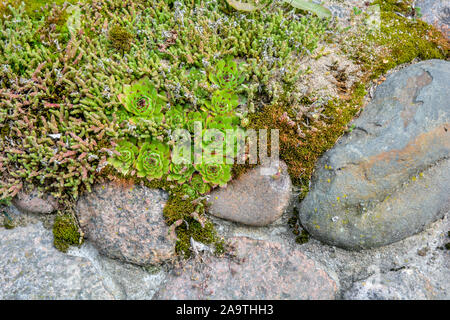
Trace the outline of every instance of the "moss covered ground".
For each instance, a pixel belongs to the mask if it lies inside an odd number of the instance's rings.
[[[228,182],[253,165],[222,166],[215,168],[177,166],[171,162],[174,129],[189,129],[190,120],[205,119],[204,124],[225,129],[231,127],[280,129],[280,156],[287,164],[292,181],[302,197],[306,194],[316,160],[348,130],[348,124],[363,106],[372,79],[377,79],[393,67],[419,59],[448,59],[448,43],[437,30],[415,18],[409,1],[374,1],[381,6],[381,28],[376,32],[362,26],[343,31],[332,19],[322,19],[284,4],[274,3],[262,10],[249,13],[237,12],[223,1],[121,1],[117,0],[72,2],[60,1],[25,1],[23,5],[13,0],[0,5],[0,170],[1,174],[0,201],[9,199],[26,186],[32,184],[42,191],[53,194],[67,210],[62,210],[55,222],[55,246],[64,251],[70,244],[79,244],[78,225],[69,210],[82,192],[88,192],[94,183],[110,180],[124,179],[167,190],[171,197],[163,212],[168,225],[177,225],[177,252],[189,256],[190,238],[203,243],[214,244],[218,253],[223,252],[224,244],[206,215],[205,193]],[[340,54],[361,67],[362,75],[343,96],[322,96],[301,91],[299,85],[308,69],[302,62],[304,58],[316,54],[317,47],[337,45]],[[309,111],[299,115],[298,104]],[[299,242],[307,241],[307,235],[300,234]],[[146,92],[145,99],[138,92]],[[188,228],[180,221],[188,221]]]

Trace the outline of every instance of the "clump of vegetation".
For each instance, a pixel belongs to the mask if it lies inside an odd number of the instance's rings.
[[[82,238],[79,231],[78,225],[76,221],[71,214],[65,214],[61,215],[57,215],[55,219],[53,227],[54,241],[54,247],[63,252],[67,252],[68,248],[73,245],[80,245],[82,242]]]
[[[444,38],[440,32],[433,27],[422,21],[417,19],[417,11],[413,6],[413,2],[408,0],[396,1],[398,0],[376,0],[371,4],[380,6],[380,15],[381,21],[379,30],[375,29],[368,30],[358,29],[356,33],[350,35],[348,41],[347,52],[356,62],[362,66],[369,79],[377,78],[391,69],[401,64],[410,62],[417,58],[422,60],[433,59],[447,59],[450,46],[449,42]]]
[[[15,228],[15,224],[13,219],[10,217],[6,211],[2,210],[3,220],[3,227],[6,229],[11,229]],[[0,201],[0,205],[1,207],[1,203]]]
[[[110,29],[109,34],[108,36],[112,46],[113,47],[117,50],[121,52],[129,52],[131,45],[133,37],[134,36],[123,27],[119,25],[115,25]]]
[[[191,239],[220,246],[220,241],[205,217],[204,196],[213,188],[226,185],[230,180],[245,171],[251,165],[174,163],[175,157],[192,159],[193,151],[175,149],[176,129],[186,129],[191,137],[196,131],[195,122],[223,133],[230,128],[280,129],[281,157],[288,165],[292,181],[305,195],[315,161],[346,130],[346,125],[358,110],[364,93],[364,85],[356,85],[352,96],[345,99],[331,99],[304,95],[297,84],[302,74],[301,58],[314,51],[330,29],[329,20],[307,14],[286,4],[271,1],[264,9],[243,13],[230,8],[225,1],[156,1],[108,0],[74,4],[67,2],[41,6],[41,1],[27,1],[23,7],[15,1],[7,1],[13,5],[1,10],[7,17],[0,20],[0,200],[13,197],[28,183],[70,205],[83,191],[89,191],[93,183],[105,178],[122,178],[169,191],[171,197],[164,213],[168,224],[173,225],[178,239],[177,250],[187,254]],[[382,37],[374,34],[367,39],[387,48],[384,59],[378,60],[363,54],[355,58],[365,64],[371,77],[411,58],[443,57],[437,40],[424,25],[403,44],[414,52],[405,56],[394,48],[400,35],[408,37],[413,23],[385,14],[392,21],[381,31],[393,34]],[[222,141],[218,135],[204,138],[200,146],[206,160],[216,155]],[[408,28],[399,33],[394,30],[397,26]],[[223,153],[224,160],[233,156]],[[417,45],[419,35],[423,40]]]

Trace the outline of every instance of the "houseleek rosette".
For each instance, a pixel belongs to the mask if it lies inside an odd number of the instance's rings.
[[[173,106],[166,112],[165,117],[165,122],[170,126],[173,128],[177,127],[181,127],[184,126],[186,119],[186,113],[182,105],[175,105],[177,106]]]
[[[210,81],[218,86],[222,89],[226,89],[231,90],[236,89],[244,80],[244,76],[240,72],[237,64],[232,57],[228,57],[225,59],[223,59],[218,62],[214,71],[209,73],[209,77]]]
[[[198,197],[206,194],[211,190],[211,186],[207,183],[204,182],[201,175],[199,174],[194,174],[189,182],[190,183],[185,183],[182,188],[183,193],[187,195],[191,198],[196,198]]]
[[[108,159],[109,163],[120,172],[126,175],[135,162],[136,156],[138,152],[138,148],[132,143],[128,141],[123,141],[118,142],[116,149],[116,151],[121,155],[117,155]]]
[[[231,180],[231,165],[223,163],[223,161],[219,163],[208,161],[208,159],[204,158],[201,164],[195,165],[195,169],[200,173],[204,182],[209,183],[223,187]]]
[[[185,149],[181,148],[177,148],[175,145],[172,155],[172,161],[169,166],[170,172],[167,178],[168,181],[176,181],[180,184],[184,183],[190,179],[195,170],[192,164],[190,155],[182,154]],[[189,153],[192,150],[188,149]]]
[[[143,144],[140,150],[138,158],[137,157],[136,167],[139,177],[146,177],[150,179],[160,179],[164,175],[168,173],[170,161],[170,150],[169,146],[159,141],[153,141],[151,142],[147,142]]]
[[[150,119],[158,119],[162,116],[161,111],[164,101],[163,97],[159,95],[156,89],[148,78],[144,78],[130,85],[125,85],[122,93],[119,97],[119,99],[127,111],[139,118]]]
[[[229,90],[218,90],[214,92],[210,103],[205,103],[206,107],[210,111],[214,114],[221,115],[230,113],[239,105],[239,101],[238,96]]]

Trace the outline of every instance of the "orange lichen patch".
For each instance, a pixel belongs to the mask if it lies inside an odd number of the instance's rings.
[[[419,135],[402,149],[386,151],[369,158],[366,162],[362,163],[359,169],[363,172],[368,173],[375,166],[383,163],[396,162],[402,161],[404,167],[414,167],[414,163],[419,159],[425,158],[427,154],[431,154],[436,153],[436,146],[439,146],[443,149],[450,149],[450,133],[447,128],[450,126],[450,123],[446,123],[428,132]],[[395,166],[395,170],[398,170],[398,166]]]
[[[405,105],[409,105],[409,107],[404,109],[401,113],[401,116],[404,121],[404,127],[406,128],[413,118],[417,110],[417,106],[421,104],[421,101],[415,101],[422,88],[428,85],[432,82],[432,78],[425,70],[422,74],[416,77],[412,77],[408,78],[407,83],[403,90],[402,89],[401,94],[399,97],[400,102]]]

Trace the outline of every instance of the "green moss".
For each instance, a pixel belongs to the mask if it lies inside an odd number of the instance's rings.
[[[69,214],[62,215],[58,215],[55,219],[53,227],[54,241],[54,247],[63,252],[67,252],[68,248],[72,245],[80,245],[82,240],[77,223],[73,216]]]
[[[118,25],[114,25],[110,30],[109,33],[108,38],[111,43],[112,47],[121,52],[127,52],[130,50],[132,41],[133,39],[133,35],[127,31],[128,30],[123,27]]]
[[[381,22],[379,32],[368,33],[365,43],[361,43],[361,34],[356,34],[353,39],[355,48],[358,48],[353,53],[353,58],[364,67],[369,79],[377,78],[398,65],[410,62],[417,58],[422,60],[433,59],[443,59],[448,58],[449,43],[438,30],[424,22],[410,15],[414,12],[411,6],[411,1],[381,0],[377,0],[372,3],[374,5],[379,4],[381,11]],[[374,45],[379,47],[374,51]],[[405,17],[399,15],[399,13],[405,16]]]
[[[445,248],[446,250],[450,250],[450,242],[445,244]]]
[[[196,241],[209,245],[214,245],[216,254],[221,254],[224,250],[224,240],[218,236],[214,228],[214,225],[205,217],[205,202],[195,202],[190,199],[186,199],[179,188],[180,187],[175,187],[171,192],[170,198],[164,208],[164,216],[168,225],[171,225],[177,221],[182,220],[182,224],[176,228],[176,232],[178,240],[176,246],[176,251],[186,257],[191,256],[191,245],[190,241],[191,237]],[[191,214],[195,212],[199,215],[196,217]]]
[[[302,230],[299,236],[296,237],[295,242],[299,244],[304,244],[308,242],[310,237],[308,233],[304,230]]]
[[[291,110],[286,106],[279,106],[275,105],[266,107],[261,111],[250,116],[250,127],[257,129],[278,129],[280,142],[280,158],[286,162],[288,166],[288,170],[293,184],[300,188],[301,198],[305,196],[308,191],[308,184],[315,165],[316,160],[327,150],[332,147],[338,138],[344,133],[347,128],[347,123],[351,120],[362,105],[366,90],[363,84],[358,83],[354,86],[352,95],[348,100],[336,99],[330,100],[325,106],[323,113],[325,116],[321,122],[311,124],[310,128],[305,127],[301,120],[295,120],[295,115],[291,115],[291,119],[296,125],[289,124],[285,119],[284,113],[290,114]],[[297,124],[302,130],[305,136],[300,136],[297,131]],[[309,99],[303,98],[302,103],[312,103]]]

